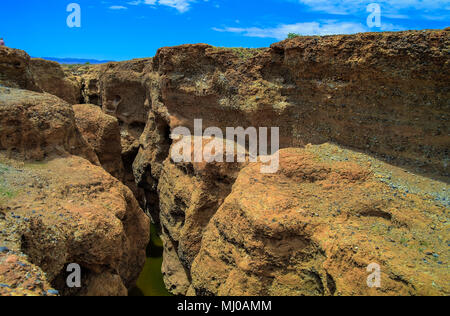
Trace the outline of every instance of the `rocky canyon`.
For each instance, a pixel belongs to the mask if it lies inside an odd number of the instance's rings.
[[[450,239],[448,221],[450,202],[450,29],[440,30],[370,33],[351,35],[296,37],[260,49],[222,48],[201,44],[160,48],[153,58],[70,67],[42,59],[32,58],[22,50],[0,47],[0,295],[41,295],[123,296],[135,286],[145,262],[151,222],[162,239],[163,251],[162,274],[166,288],[173,295],[200,296],[245,296],[450,295]],[[202,119],[204,130],[213,126],[225,132],[228,127],[279,127],[279,167],[277,173],[260,173],[262,163],[247,159],[243,162],[175,162],[170,153],[176,145],[172,132],[181,126],[194,133],[194,120]],[[82,287],[68,287],[65,282],[72,262],[81,266]],[[379,268],[381,284],[369,287],[367,280],[374,263]],[[211,139],[201,135],[205,147]]]

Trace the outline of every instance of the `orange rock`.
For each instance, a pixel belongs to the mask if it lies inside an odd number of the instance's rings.
[[[82,136],[76,126],[73,110],[69,104],[55,96],[28,91],[0,87],[0,150],[6,150],[11,154],[17,155],[23,158],[33,160],[41,160],[51,155],[57,155],[72,154],[79,155],[89,160],[93,163],[99,164],[98,159],[95,153]]]
[[[30,67],[30,57],[25,51],[9,48],[4,46],[0,46],[0,86],[2,85],[7,87],[31,90],[33,91],[42,92],[34,80]]]
[[[192,263],[199,251],[203,235],[207,225],[219,207],[230,192],[232,184],[235,180],[239,171],[246,164],[219,162],[208,164],[190,162],[174,163],[169,157],[163,164],[163,168],[159,179],[158,192],[160,207],[160,221],[163,233],[164,249],[163,275],[167,287],[172,293],[185,295],[190,287],[190,277],[189,273]],[[190,154],[193,158],[193,145]],[[209,142],[205,140],[203,144],[204,146]]]
[[[45,92],[59,97],[70,104],[75,104],[80,102],[81,98],[81,84],[74,78],[66,77],[61,65],[56,62],[36,58],[30,59],[30,68],[34,81],[41,90]]]
[[[93,105],[81,104],[79,105],[74,105],[73,108],[75,114],[76,124],[84,137],[93,148],[98,157],[100,162],[104,169],[119,180],[123,180],[124,176],[124,169],[122,159],[122,152],[119,123],[116,118],[102,112],[100,107]]]
[[[8,171],[2,175],[9,185],[10,190],[18,193],[7,201],[8,209],[14,209],[14,218],[2,203],[0,207],[7,214],[6,218],[0,221],[0,229],[9,234],[9,247],[23,252],[26,256],[24,261],[33,263],[46,273],[46,280],[52,283],[62,295],[127,295],[126,289],[133,287],[144,265],[146,257],[145,249],[149,240],[149,219],[143,212],[129,189],[102,169],[79,157],[73,156],[62,158],[55,158],[37,166],[20,164],[0,156],[2,160],[9,164]],[[82,268],[82,287],[71,289],[66,286],[66,266],[71,263],[78,263]],[[5,260],[5,264],[12,264],[20,260],[15,256],[11,256]],[[14,265],[15,274],[22,278],[22,274],[17,271],[20,266]],[[12,288],[20,287],[11,283]],[[38,290],[37,295],[42,295]],[[26,191],[21,190],[26,187]]]
[[[280,152],[280,171],[273,175],[265,175],[258,172],[259,164],[251,164],[240,172],[232,191],[210,221],[203,236],[201,250],[193,262],[191,270],[192,284],[197,294],[230,295],[445,295],[449,292],[447,272],[436,262],[424,263],[422,259],[426,255],[420,250],[422,242],[428,244],[443,256],[443,261],[448,262],[448,253],[438,234],[430,233],[430,224],[436,225],[435,230],[444,234],[445,226],[435,220],[446,209],[420,194],[411,194],[401,198],[394,195],[395,191],[374,177],[371,170],[353,162],[331,162],[317,154],[328,145],[305,149],[285,149]],[[368,273],[365,269],[372,263],[380,264],[382,287],[369,289],[367,282]]]

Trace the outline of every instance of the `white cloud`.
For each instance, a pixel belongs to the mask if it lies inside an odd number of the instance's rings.
[[[448,16],[449,12],[448,4],[449,0],[298,0],[298,2],[307,6],[314,11],[319,11],[334,14],[340,14],[344,15],[364,12],[368,4],[373,3],[377,3],[381,5],[383,14],[395,18],[395,16],[404,19],[408,16],[406,11],[411,10],[426,12],[433,12],[438,13],[438,15]],[[403,15],[399,13],[403,11]]]
[[[249,37],[272,38],[279,40],[285,39],[289,33],[296,33],[302,35],[322,35],[345,34],[351,34],[370,31],[365,25],[359,23],[345,22],[336,22],[332,21],[323,23],[313,22],[290,24],[282,24],[276,27],[270,28],[261,28],[257,27],[241,28],[232,27],[216,28],[212,29],[219,32],[225,32],[238,33]]]
[[[321,35],[350,34],[373,31],[399,31],[407,29],[400,25],[384,22],[383,18],[404,20],[417,18],[433,20],[443,20],[450,15],[449,7],[446,5],[449,0],[294,0],[307,6],[312,11],[318,11],[330,14],[343,15],[354,15],[362,18],[360,23],[357,22],[333,20],[324,20],[291,24],[281,24],[275,27],[216,27],[212,29],[219,32],[227,32],[239,34],[249,37],[272,38],[279,40],[285,39],[289,33],[296,33],[302,35]],[[380,28],[369,28],[366,24],[367,6],[372,3],[377,3],[381,5],[382,11],[382,24]],[[414,16],[409,16],[410,12],[414,12]]]
[[[196,0],[133,0],[135,1],[126,2],[130,5],[137,5],[144,4],[154,6],[160,5],[174,8],[180,12],[181,13],[187,12],[189,10],[192,3],[196,2]],[[208,0],[204,0],[205,2]]]
[[[110,6],[109,9],[114,10],[125,10],[129,8],[123,6],[113,5],[115,6]]]

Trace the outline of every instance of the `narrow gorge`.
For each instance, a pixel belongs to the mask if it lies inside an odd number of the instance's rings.
[[[0,46],[0,295],[119,295],[135,294],[145,281],[138,276],[156,268],[147,259],[162,246],[161,275],[144,280],[163,280],[168,294],[194,296],[218,296],[450,295],[448,214],[450,206],[449,186],[450,112],[450,29],[440,30],[370,33],[351,35],[296,37],[260,49],[222,48],[199,44],[160,48],[154,57],[96,65],[69,66],[31,57],[23,51]],[[194,121],[201,118],[204,128],[217,127],[225,133],[226,127],[278,127],[280,136],[279,171],[268,175],[260,172],[261,162],[174,162],[170,154],[175,142],[171,133],[178,127],[186,127],[194,134]],[[66,287],[67,269],[72,262],[82,266],[82,287]],[[382,287],[367,287],[367,267],[375,262],[381,267]]]

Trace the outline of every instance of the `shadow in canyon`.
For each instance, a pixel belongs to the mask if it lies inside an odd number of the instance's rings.
[[[145,265],[134,288],[129,291],[129,296],[172,296],[167,290],[164,283],[161,268],[163,260],[163,245],[161,240],[159,237],[159,232],[156,225],[152,224],[151,227],[151,239],[147,249],[147,257]]]

